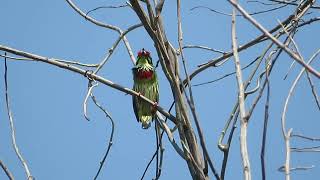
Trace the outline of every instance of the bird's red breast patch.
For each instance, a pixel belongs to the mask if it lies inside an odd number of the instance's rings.
[[[145,71],[141,70],[137,72],[137,78],[140,79],[150,79],[152,77],[153,73],[153,71]]]

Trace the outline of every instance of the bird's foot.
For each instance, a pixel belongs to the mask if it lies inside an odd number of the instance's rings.
[[[158,103],[157,102],[153,102],[152,107],[152,111],[155,112],[157,111]]]

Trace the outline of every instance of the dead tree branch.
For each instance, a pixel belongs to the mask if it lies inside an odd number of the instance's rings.
[[[7,62],[6,58],[4,59],[5,65],[5,72],[4,76],[5,88],[5,92],[6,106],[8,114],[9,122],[10,122],[11,134],[12,144],[16,154],[23,166],[28,180],[32,180],[34,179],[33,176],[32,176],[27,163],[23,157],[18,147],[16,140],[16,136],[14,124],[13,117],[10,107],[9,97],[8,82],[8,77]],[[6,57],[6,54],[5,55]]]
[[[234,55],[236,74],[238,89],[238,99],[239,103],[240,119],[241,119],[240,124],[240,145],[242,161],[244,175],[244,179],[247,180],[251,180],[251,171],[249,157],[247,143],[247,131],[248,121],[245,106],[245,98],[244,91],[240,61],[237,49],[238,45],[237,43],[236,30],[236,12],[235,8],[233,8],[232,15],[232,47]]]

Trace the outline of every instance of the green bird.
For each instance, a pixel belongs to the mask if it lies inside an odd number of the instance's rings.
[[[156,106],[159,100],[159,88],[158,81],[155,69],[152,62],[152,58],[150,56],[150,52],[147,51],[143,49],[138,52],[137,60],[134,68],[132,68],[134,84],[132,89],[137,92],[146,97],[154,102],[154,105],[150,105],[150,104],[135,96],[133,96],[133,107],[134,111],[137,121],[142,123],[142,128],[145,129],[149,128],[153,119],[155,118],[156,110],[155,106]]]

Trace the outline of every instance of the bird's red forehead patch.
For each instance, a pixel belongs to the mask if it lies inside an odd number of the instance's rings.
[[[137,78],[140,79],[150,79],[152,77],[153,73],[153,71],[146,71],[140,70],[142,71],[138,71],[137,74]]]
[[[150,56],[150,52],[143,49],[138,52],[138,57],[144,57],[142,56],[146,57],[149,57]]]

